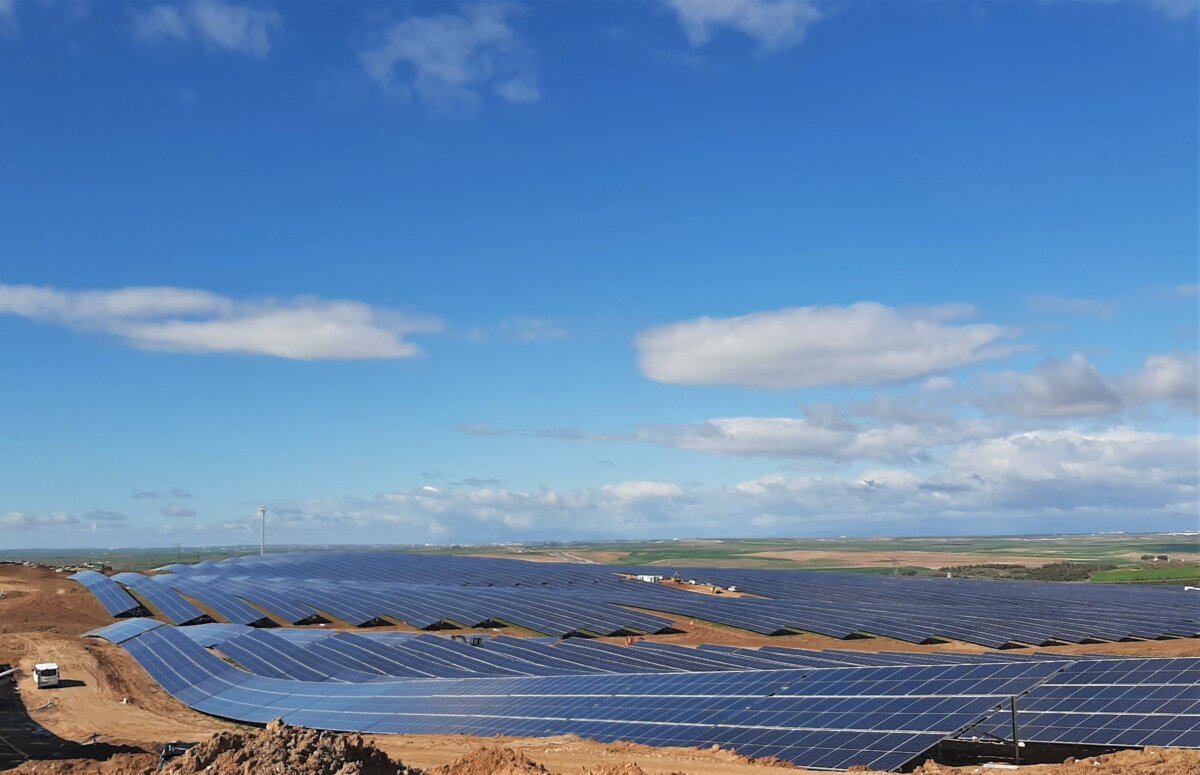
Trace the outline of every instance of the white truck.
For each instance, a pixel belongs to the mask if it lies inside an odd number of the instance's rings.
[[[56,687],[59,683],[59,666],[55,663],[42,663],[34,665],[34,676],[35,684],[38,689]]]

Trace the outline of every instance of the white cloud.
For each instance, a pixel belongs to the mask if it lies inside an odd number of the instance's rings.
[[[1069,430],[1028,432],[969,444],[951,452],[945,464],[951,480],[977,483],[961,502],[966,507],[1055,511],[1087,508],[1119,510],[1124,509],[1178,509],[1196,514],[1197,481],[1196,456],[1198,439],[1116,428],[1094,433]]]
[[[1107,377],[1077,352],[1066,359],[1048,358],[1036,367],[1032,374],[1006,372],[986,379],[992,390],[975,397],[976,403],[985,408],[997,408],[1019,417],[1054,418],[1100,417],[1118,414],[1132,407],[1163,401],[1179,409],[1196,412],[1200,401],[1200,363],[1195,355],[1153,355],[1146,358],[1140,368],[1116,377]]]
[[[1010,355],[1017,347],[1000,341],[1017,335],[1013,329],[987,324],[951,325],[952,320],[962,317],[971,309],[958,305],[920,309],[899,309],[865,301],[846,307],[802,307],[722,319],[704,318],[656,327],[636,336],[641,372],[654,381],[679,384],[724,384],[758,388],[787,388],[894,383],[925,377],[945,370]]]
[[[257,8],[214,0],[191,0],[181,5],[157,5],[134,11],[134,30],[136,38],[153,43],[180,42],[197,42],[210,48],[226,50],[261,58],[268,54],[272,46],[272,38],[283,22],[277,11],[267,8]]]
[[[175,504],[170,504],[161,509],[162,515],[177,518],[190,518],[195,517],[197,513],[195,509]]]
[[[0,516],[0,529],[9,529],[27,531],[32,531],[44,528],[64,528],[78,524],[78,519],[62,512],[56,512],[41,514],[30,514],[22,512],[11,511]]]
[[[361,302],[303,297],[287,300],[238,301],[203,291],[166,287],[138,287],[104,291],[69,291],[22,285],[0,285],[0,313],[112,334],[141,349],[190,353],[229,353],[267,355],[296,360],[409,358],[422,352],[418,346],[404,339],[407,334],[440,331],[440,321],[372,307]]]
[[[1104,416],[1118,413],[1125,408],[1124,399],[1098,370],[1080,354],[1076,353],[1064,360],[1049,358],[1037,366],[1032,374],[1008,373],[996,376],[993,380],[1000,390],[988,399],[1004,410],[1017,416],[1046,418]]]
[[[1143,402],[1166,401],[1180,408],[1196,412],[1200,401],[1200,360],[1195,353],[1182,356],[1154,355],[1146,358],[1141,369],[1123,378],[1120,383],[1128,396],[1134,401]]]
[[[683,490],[678,484],[649,481],[630,481],[606,486],[602,488],[604,492],[611,495],[619,501],[626,502],[638,501],[653,498],[667,498],[683,496]]]
[[[460,13],[410,17],[383,30],[372,44],[359,51],[359,58],[369,77],[387,91],[405,97],[413,94],[424,103],[443,110],[470,110],[480,102],[482,91],[489,88],[500,98],[512,103],[525,104],[539,101],[540,95],[529,49],[508,22],[511,7],[496,3],[465,7]]]
[[[1196,284],[1186,284],[1178,286],[1177,291],[1178,295],[1188,298],[1193,298],[1200,297],[1200,285]]]
[[[1024,432],[964,443],[926,470],[878,468],[837,476],[773,474],[727,486],[684,485],[672,482],[632,481],[566,490],[547,488],[517,490],[498,488],[389,491],[372,498],[313,499],[272,505],[272,527],[283,540],[355,540],[420,542],[466,540],[481,542],[526,539],[565,539],[595,536],[652,537],[798,532],[826,535],[877,533],[1003,533],[1016,524],[1033,531],[1123,529],[1134,517],[1146,529],[1183,529],[1196,524],[1198,479],[1195,455],[1198,439],[1115,428],[1097,432],[1066,430]],[[257,529],[257,518],[251,515],[231,525],[248,532]]]
[[[811,0],[666,0],[666,4],[677,16],[692,46],[700,46],[710,41],[720,29],[731,29],[742,33],[758,42],[762,51],[769,52],[790,48],[802,43],[810,26],[823,18],[822,13]]]
[[[768,417],[742,417],[718,418],[696,423],[643,425],[638,432],[638,438],[646,442],[724,456],[817,459],[840,461],[867,460],[907,463],[929,459],[932,450],[938,447],[995,435],[1000,432],[995,424],[985,421],[950,421],[946,423],[893,423],[874,425],[851,421],[834,408],[811,412],[804,418]]]

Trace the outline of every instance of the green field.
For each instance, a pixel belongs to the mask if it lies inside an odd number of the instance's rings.
[[[1021,565],[1033,567],[1067,562],[1103,567],[1092,570],[1090,581],[1110,583],[1182,583],[1200,578],[1200,534],[1095,534],[991,537],[849,538],[809,539],[696,539],[562,543],[552,542],[490,545],[406,546],[271,546],[270,553],[319,549],[347,549],[381,551],[405,551],[432,554],[501,556],[515,559],[658,566],[662,568],[707,566],[914,575],[943,575],[946,567],[955,567],[955,574],[989,578],[1027,578],[1032,574],[985,566],[1007,564],[1019,557]],[[32,561],[65,567],[99,562],[114,570],[146,570],[179,561],[183,563],[257,554],[258,546],[194,547],[145,548],[75,549],[0,551],[0,561]],[[1139,559],[1144,554],[1169,556],[1168,563],[1148,563]],[[790,553],[790,557],[767,557],[762,553]]]
[[[1190,563],[1176,566],[1126,568],[1102,571],[1095,573],[1091,576],[1091,581],[1102,583],[1152,583],[1175,582],[1200,582],[1200,564]]]

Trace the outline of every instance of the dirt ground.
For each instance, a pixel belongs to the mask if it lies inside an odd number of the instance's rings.
[[[43,569],[0,564],[0,664],[19,665],[28,672],[36,661],[57,661],[65,683],[54,690],[35,690],[27,676],[18,686],[28,717],[58,737],[84,744],[127,747],[131,751],[97,759],[29,761],[7,772],[53,775],[142,775],[152,770],[159,744],[169,741],[202,741],[219,732],[244,731],[248,728],[196,713],[164,693],[120,647],[78,635],[113,621],[88,592],[59,574]],[[672,775],[764,775],[784,771],[778,763],[753,763],[731,751],[648,747],[624,743],[605,745],[570,736],[546,738],[483,738],[449,734],[445,736],[374,736],[367,739],[394,759],[427,771],[448,766],[483,747],[499,745],[516,751],[552,773],[576,775]],[[815,649],[834,648],[909,651],[987,651],[981,647],[956,643],[929,647],[885,639],[841,641],[811,634],[769,638],[718,625],[679,619],[678,626],[688,632],[654,639],[682,644],[719,643],[743,646],[779,645]],[[1021,768],[1032,775],[1067,775],[1087,771],[1127,775],[1200,773],[1200,751],[1127,752],[1097,764]],[[1200,656],[1200,639],[1057,647],[1043,650],[1059,653],[1099,652],[1143,656]],[[442,770],[455,775],[481,775],[488,770],[467,768]],[[928,769],[928,773],[973,772],[976,768]]]

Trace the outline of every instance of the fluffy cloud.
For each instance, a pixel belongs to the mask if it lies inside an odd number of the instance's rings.
[[[488,89],[505,101],[522,104],[539,101],[540,95],[528,48],[507,21],[511,6],[484,4],[464,8],[461,13],[410,17],[383,30],[370,45],[359,51],[359,58],[369,77],[387,91],[406,97],[413,94],[424,103],[443,110],[470,110],[479,103],[483,91]]]
[[[722,319],[705,318],[662,326],[639,333],[635,340],[642,374],[655,381],[679,384],[722,384],[761,388],[791,388],[848,385],[872,385],[908,381],[953,368],[1006,356],[1017,348],[1001,341],[1017,335],[1012,329],[990,324],[953,324],[956,319],[972,314],[971,308],[958,305],[918,309],[900,309],[866,302],[844,307],[802,307]]]
[[[1092,433],[1069,430],[1028,432],[966,445],[953,451],[946,460],[947,479],[963,483],[975,482],[968,497],[960,499],[965,507],[1054,511],[1087,509],[1108,510],[1167,509],[1196,514],[1198,476],[1196,467],[1197,439],[1118,428]]]
[[[421,353],[420,347],[404,339],[406,334],[441,330],[441,321],[375,308],[361,302],[303,297],[287,300],[239,301],[203,291],[168,287],[137,287],[103,291],[69,291],[22,285],[0,285],[0,312],[114,335],[139,349],[191,353],[228,353],[266,355],[298,360],[407,358]]]
[[[975,401],[985,408],[997,408],[1020,417],[1043,418],[1101,417],[1117,414],[1133,406],[1165,401],[1177,408],[1195,412],[1200,401],[1200,363],[1195,355],[1155,355],[1147,357],[1139,369],[1116,377],[1105,376],[1081,354],[1076,353],[1066,359],[1049,358],[1037,366],[1032,374],[1008,372],[987,379],[991,390],[976,397]]]
[[[768,52],[790,48],[803,42],[809,26],[822,19],[823,15],[811,0],[666,0],[667,6],[675,13],[691,44],[696,47],[707,43],[720,30],[729,29],[738,31],[757,41],[763,51]]]
[[[67,528],[78,524],[79,520],[75,517],[61,512],[56,512],[41,514],[30,514],[22,512],[10,511],[0,516],[0,529],[8,529],[26,531],[33,531],[45,528]]]
[[[611,495],[619,502],[632,502],[658,498],[678,498],[684,494],[683,490],[678,484],[649,481],[630,481],[602,487],[604,492]]]
[[[190,518],[195,517],[197,513],[195,509],[176,504],[170,504],[161,509],[162,515],[177,518]]]
[[[1198,477],[1194,456],[1198,439],[1115,428],[1092,433],[1071,430],[1024,432],[964,443],[927,470],[877,468],[840,476],[769,475],[727,486],[704,486],[655,481],[632,481],[568,490],[546,488],[516,490],[493,487],[466,489],[419,488],[362,499],[349,498],[297,501],[273,505],[271,527],[282,541],[311,535],[310,540],[352,540],[356,532],[375,541],[441,542],[598,537],[666,537],[688,535],[776,534],[796,531],[824,535],[910,532],[1004,532],[1016,524],[1029,529],[1117,530],[1135,516],[1149,529],[1185,529],[1196,524]],[[249,533],[257,529],[257,518],[251,515],[229,526]]]
[[[995,424],[984,421],[954,421],[944,424],[927,423],[915,424],[908,423],[868,424],[851,420],[833,407],[818,411],[811,410],[804,418],[768,417],[738,417],[713,419],[697,423],[644,425],[637,433],[639,440],[661,445],[726,456],[835,460],[839,461],[868,460],[898,463],[908,463],[930,459],[932,449],[973,439],[997,435],[998,429]]]
[[[1101,373],[1079,353],[1064,360],[1050,358],[1038,365],[1032,374],[1007,373],[996,377],[994,381],[1000,389],[991,399],[1002,409],[1018,416],[1043,418],[1105,416],[1121,412],[1125,406],[1123,398]]]
[[[1166,401],[1180,408],[1196,413],[1200,399],[1200,358],[1195,354],[1181,356],[1155,355],[1146,358],[1140,370],[1123,378],[1121,382],[1123,389],[1132,400],[1140,402]]]
[[[259,58],[266,57],[272,46],[272,35],[276,33],[282,22],[278,12],[267,8],[256,8],[213,0],[192,0],[181,5],[157,5],[134,11],[134,31],[137,38],[152,43],[181,42],[195,42],[210,48],[236,52]]]

